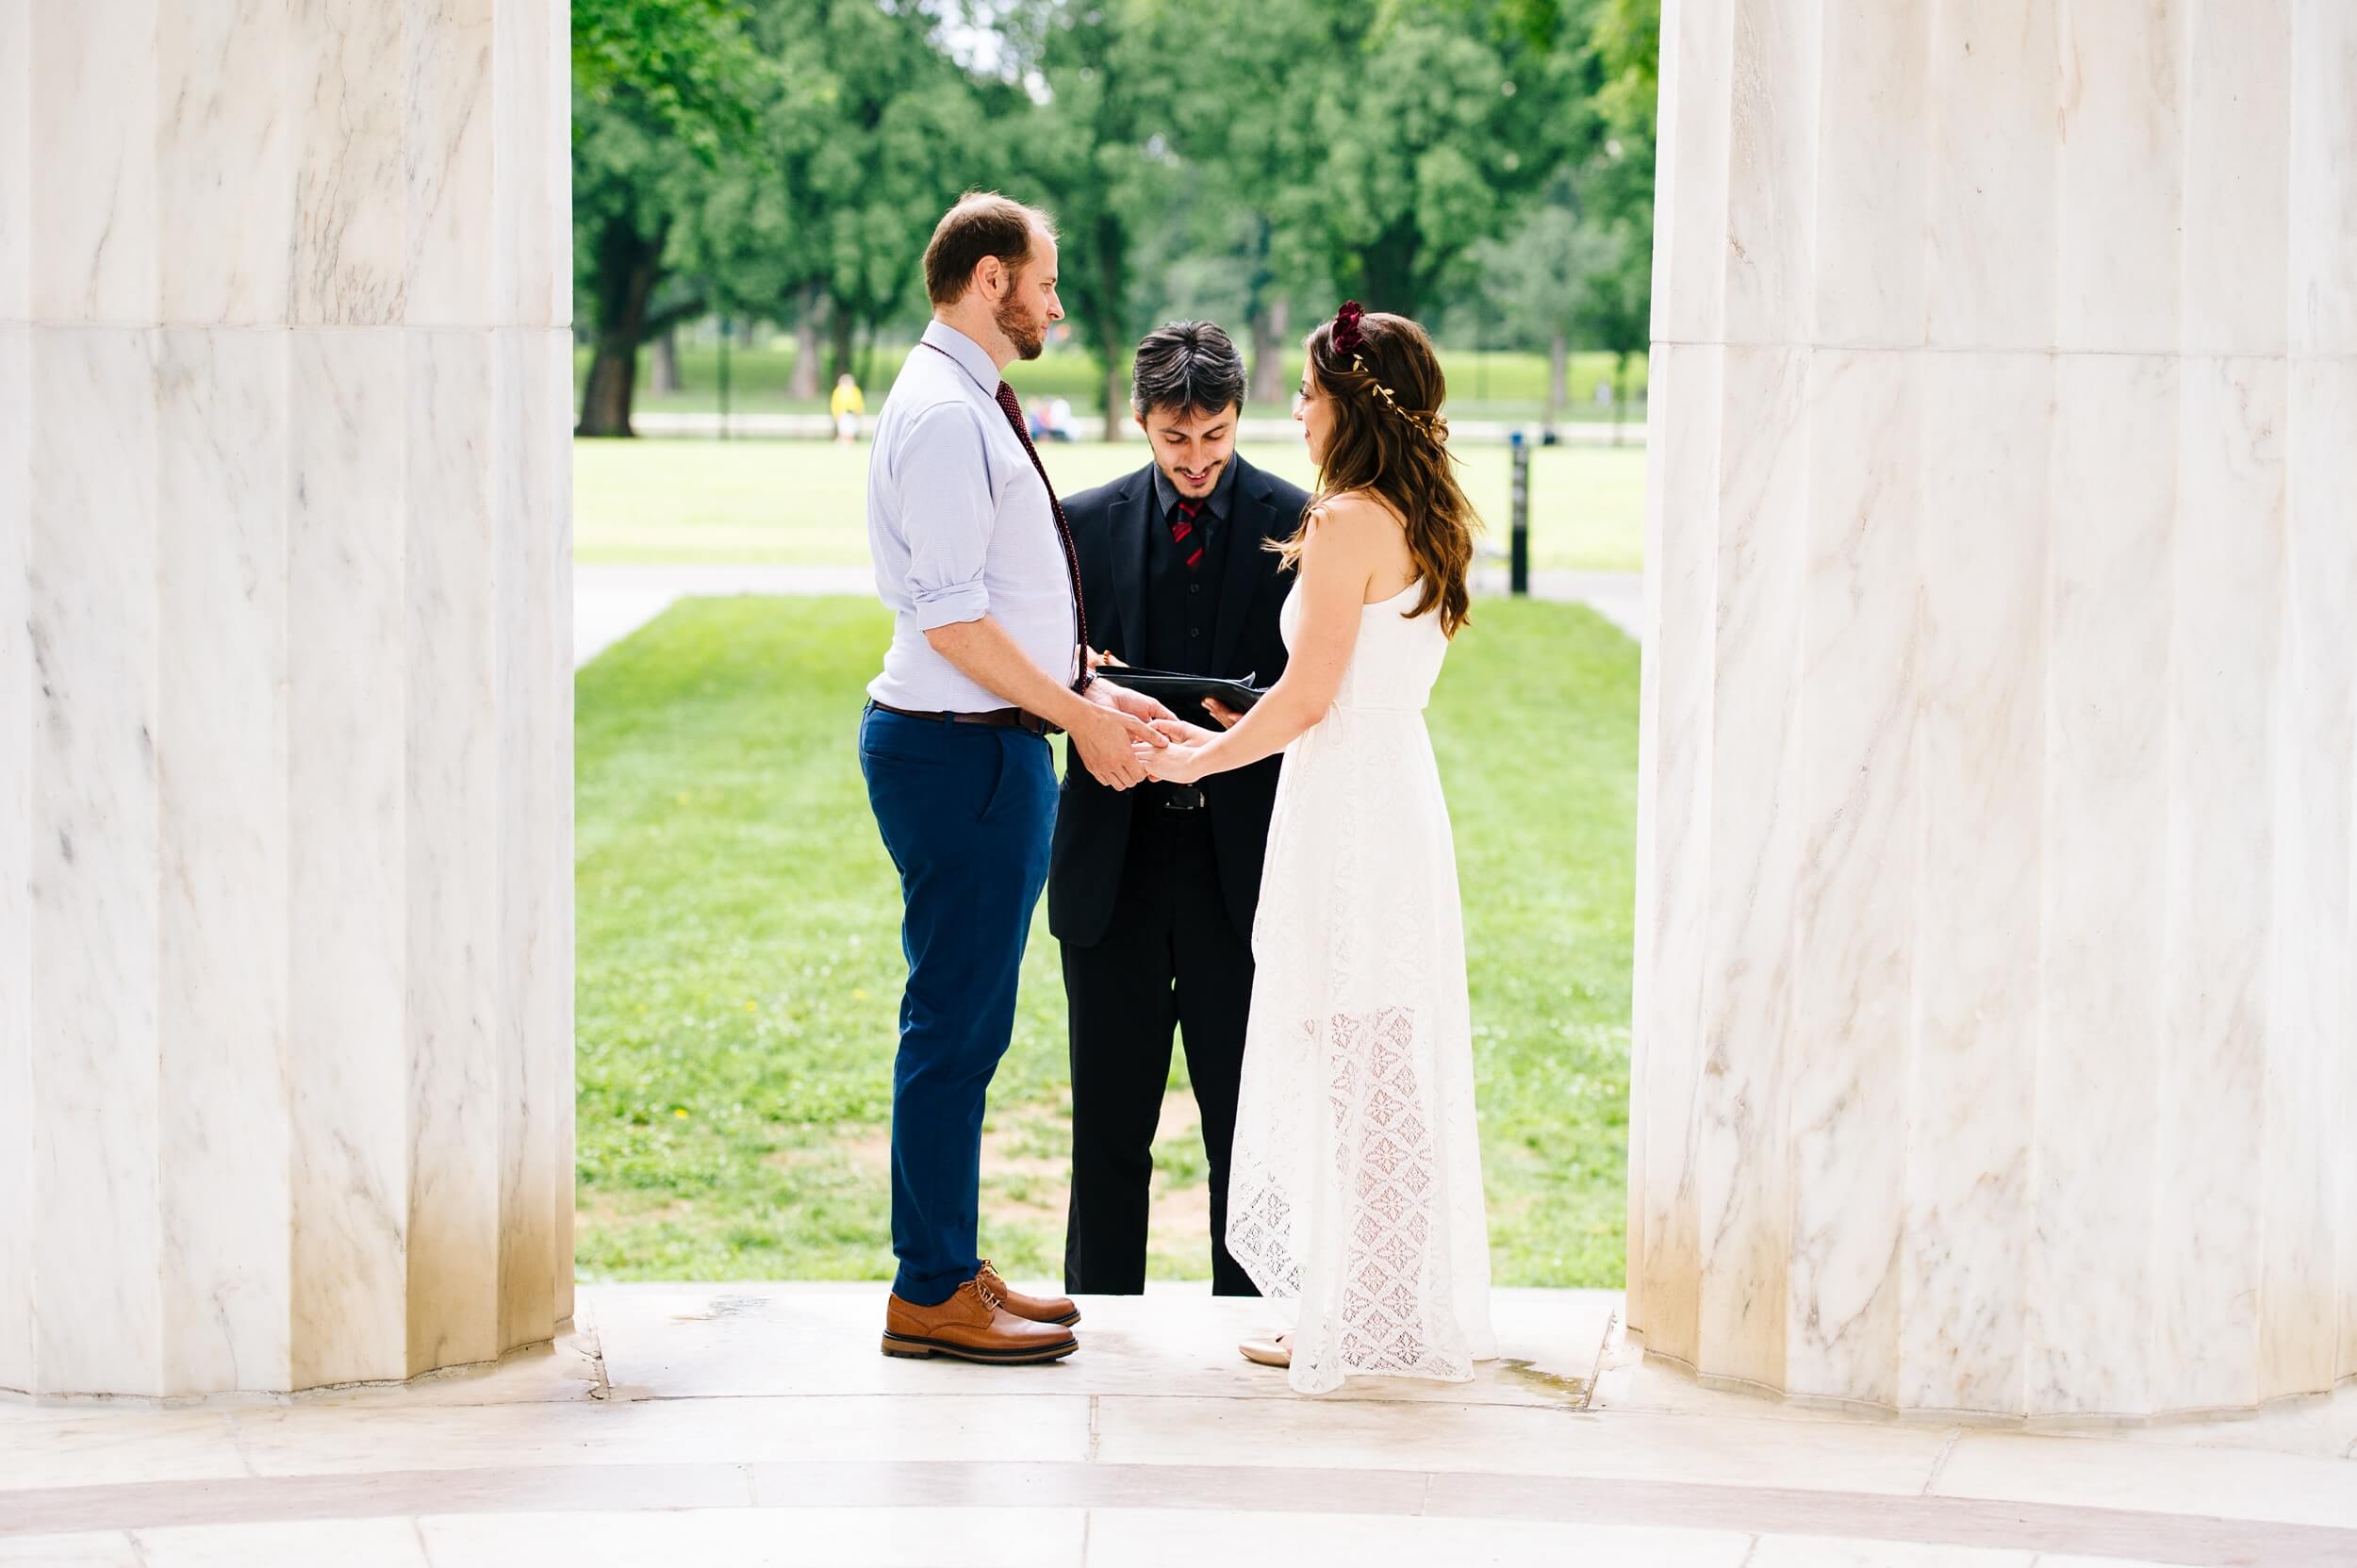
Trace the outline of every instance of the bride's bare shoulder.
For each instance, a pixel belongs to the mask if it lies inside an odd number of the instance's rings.
[[[1398,534],[1403,524],[1386,502],[1367,491],[1344,491],[1325,499],[1310,510],[1307,526],[1314,534],[1324,534],[1333,538],[1373,543]]]

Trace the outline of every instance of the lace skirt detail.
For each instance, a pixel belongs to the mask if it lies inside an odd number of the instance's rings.
[[[1230,1173],[1228,1247],[1264,1295],[1296,1308],[1291,1384],[1305,1394],[1333,1389],[1350,1373],[1464,1380],[1494,1349],[1488,1307],[1489,1255],[1476,1127],[1460,908],[1448,818],[1422,713],[1339,708],[1289,750],[1274,815],[1253,944],[1257,967]]]

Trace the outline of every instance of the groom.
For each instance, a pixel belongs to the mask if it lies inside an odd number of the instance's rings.
[[[1000,371],[1013,360],[1034,358],[1059,317],[1056,238],[1046,215],[995,194],[968,195],[940,221],[923,260],[934,317],[904,365],[879,417],[869,463],[868,524],[879,594],[895,618],[894,637],[861,722],[860,758],[876,820],[900,878],[908,964],[892,1090],[892,1231],[898,1265],[882,1344],[886,1355],[1009,1362],[1056,1360],[1077,1349],[1073,1303],[1015,1293],[978,1253],[979,1156],[986,1088],[1010,1042],[1021,954],[1047,872],[1057,786],[1047,736],[1061,728],[1092,778],[1107,791],[1126,791],[1144,777],[1131,743],[1162,744],[1146,719],[1169,716],[1159,704],[1092,677],[1069,527]]]
[[[1225,1243],[1229,1158],[1253,980],[1252,928],[1280,759],[1274,759],[1190,786],[1150,782],[1127,792],[1105,788],[1088,767],[1068,766],[1057,818],[1048,894],[1051,930],[1060,941],[1068,1003],[1074,1157],[1065,1254],[1065,1289],[1074,1293],[1133,1294],[1144,1290],[1153,1141],[1169,1073],[1174,1025],[1181,1032],[1209,1164],[1214,1294],[1256,1294]],[[1277,620],[1289,580],[1266,544],[1294,533],[1310,498],[1297,487],[1254,468],[1234,453],[1245,370],[1229,337],[1211,322],[1178,322],[1148,334],[1136,352],[1131,405],[1152,453],[1146,466],[1068,502],[1093,646],[1131,667],[1275,683],[1287,662]],[[1199,709],[1180,714],[1192,723],[1228,725],[1237,715]]]

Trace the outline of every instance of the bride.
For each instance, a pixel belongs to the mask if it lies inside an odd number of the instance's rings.
[[[1279,619],[1291,656],[1284,677],[1226,734],[1171,721],[1158,725],[1172,745],[1137,753],[1152,775],[1184,784],[1285,751],[1253,937],[1256,968],[1230,1173],[1228,1246],[1264,1296],[1294,1303],[1292,1333],[1242,1347],[1249,1360],[1287,1366],[1295,1391],[1328,1392],[1354,1372],[1464,1381],[1494,1351],[1460,907],[1450,825],[1423,712],[1452,636],[1467,621],[1475,514],[1455,478],[1441,408],[1445,388],[1431,339],[1415,322],[1349,304],[1313,334],[1294,413],[1321,475],[1301,532],[1280,549],[1299,575]]]

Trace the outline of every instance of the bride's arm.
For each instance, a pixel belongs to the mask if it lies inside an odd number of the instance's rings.
[[[1303,602],[1294,641],[1283,677],[1232,728],[1197,746],[1172,749],[1189,754],[1171,758],[1169,771],[1148,765],[1159,778],[1185,771],[1195,777],[1244,767],[1276,754],[1320,721],[1331,706],[1355,648],[1369,584],[1386,559],[1385,545],[1398,528],[1379,506],[1363,501],[1337,499],[1305,520],[1306,536],[1294,591]]]

